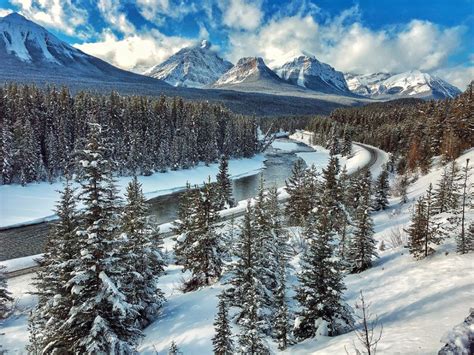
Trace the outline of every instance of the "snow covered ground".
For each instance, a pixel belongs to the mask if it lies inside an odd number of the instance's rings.
[[[443,345],[440,340],[449,331],[467,317],[474,298],[474,263],[472,254],[459,255],[454,252],[454,241],[448,240],[438,247],[435,254],[424,260],[415,261],[403,247],[389,248],[381,254],[374,267],[358,275],[350,275],[345,278],[347,289],[345,296],[347,302],[353,306],[357,300],[359,291],[363,290],[366,300],[372,304],[371,311],[379,317],[384,329],[378,348],[379,354],[435,354]],[[160,285],[169,301],[164,305],[161,316],[145,330],[145,336],[139,348],[141,354],[165,353],[173,339],[185,355],[203,355],[212,353],[213,320],[216,312],[217,296],[225,286],[221,283],[182,295],[178,288],[183,275],[179,266],[171,265],[167,268],[167,274],[161,278]],[[32,290],[32,274],[9,279],[10,289],[18,300],[17,311],[0,328],[5,334],[0,340],[4,347],[14,354],[22,354],[27,341],[27,311],[35,303],[35,298],[27,293]],[[389,210],[373,214],[377,241],[390,245],[390,236],[392,229],[407,226],[414,201],[425,192],[430,182],[436,184],[443,169],[436,165],[429,174],[422,176],[409,186],[408,195],[410,201],[400,209],[397,198],[391,198]],[[352,342],[357,340],[355,334],[351,333],[331,338],[310,339],[289,348],[284,354],[346,354],[345,347],[352,354]],[[458,159],[461,165],[468,157],[474,162],[474,148]],[[166,239],[165,246],[169,251],[173,244],[172,239]],[[294,269],[289,277],[290,287],[295,283]],[[298,255],[291,264],[298,268]],[[269,341],[273,351],[278,354],[274,343]],[[238,329],[234,326],[233,333],[238,334]],[[290,304],[294,307],[294,301],[290,299]]]
[[[59,191],[63,187],[61,182],[50,184],[46,182],[34,183],[23,186],[16,184],[0,186],[0,227],[9,226],[54,219],[54,208],[59,196]],[[185,188],[187,182],[194,184],[201,184],[210,177],[214,180],[218,170],[218,163],[207,165],[202,164],[191,169],[172,171],[165,173],[156,173],[150,176],[140,176],[139,180],[142,184],[146,198],[151,198],[171,193]],[[237,178],[258,173],[264,166],[265,156],[257,155],[249,159],[230,159],[229,164],[229,172],[232,178]],[[131,177],[119,177],[117,183],[123,195]]]

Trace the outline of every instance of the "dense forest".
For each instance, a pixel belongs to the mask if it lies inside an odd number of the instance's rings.
[[[422,101],[415,99],[399,100],[383,103],[376,103],[361,107],[338,109],[334,110],[328,118],[314,117],[308,124],[307,129],[315,133],[315,143],[322,144],[331,140],[331,134],[342,138],[345,135],[350,135],[354,141],[362,142],[376,146],[383,150],[394,154],[394,161],[397,161],[397,171],[402,174],[405,170],[412,171],[419,167],[424,173],[429,169],[431,158],[442,154],[444,161],[449,161],[458,157],[462,151],[472,146],[474,141],[473,92],[472,83],[464,93],[453,99],[426,101]]]
[[[74,173],[75,167],[71,163],[76,152],[82,149],[90,130],[90,123],[99,123],[104,130],[104,139],[110,146],[110,159],[115,162],[114,173],[121,175],[148,174],[169,169],[185,169],[202,162],[209,163],[217,161],[222,154],[231,157],[251,157],[257,150],[256,119],[235,115],[223,107],[205,102],[186,102],[179,98],[152,98],[144,96],[121,96],[114,92],[104,95],[87,92],[80,92],[73,96],[66,88],[59,89],[55,88],[40,89],[34,86],[10,85],[0,89],[0,119],[2,134],[0,154],[1,184],[18,183],[24,184],[36,181],[53,181],[67,172]]]

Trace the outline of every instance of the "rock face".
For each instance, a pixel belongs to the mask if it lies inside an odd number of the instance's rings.
[[[60,40],[44,28],[16,13],[12,13],[0,19],[0,76],[5,80],[60,82],[67,84],[75,82],[101,82],[144,83],[149,83],[152,79],[117,68],[100,59],[87,54]],[[154,85],[166,85],[165,83],[155,80]]]
[[[275,69],[275,72],[283,79],[293,84],[315,91],[334,94],[347,94],[351,92],[348,87],[343,73],[335,70],[334,68],[327,64],[319,61],[313,56],[308,54],[303,54]]]
[[[182,49],[170,57],[162,63],[154,66],[143,73],[144,75],[163,80],[174,86],[181,87],[186,87],[201,88],[214,82],[232,67],[231,63],[222,59],[211,48],[211,44],[205,40],[195,46],[187,47]]]
[[[430,99],[436,99],[451,98],[457,96],[461,91],[457,88],[434,75],[433,75],[416,70],[398,74],[380,73],[363,75],[353,74],[344,74],[349,88],[354,93],[365,96],[375,98],[385,98],[414,97]]]

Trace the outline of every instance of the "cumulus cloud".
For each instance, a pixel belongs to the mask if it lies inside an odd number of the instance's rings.
[[[433,71],[445,65],[449,56],[459,47],[464,28],[459,26],[444,28],[428,21],[413,20],[408,23],[378,30],[374,30],[362,24],[358,8],[354,7],[342,12],[338,17],[318,22],[313,15],[300,13],[293,16],[274,18],[251,33],[236,31],[230,33],[229,38],[231,46],[227,56],[235,62],[239,57],[251,55],[263,57],[270,66],[278,66],[304,51],[314,54],[317,58],[332,65],[337,69],[347,72],[370,73],[383,71],[394,72],[401,72],[414,69]]]
[[[233,0],[229,0],[227,1],[220,1],[219,6],[222,11],[222,23],[230,28],[242,30],[253,30],[259,27],[263,17],[263,13],[261,9],[261,5],[259,1]]]
[[[97,6],[104,20],[112,27],[118,30],[123,33],[127,34],[135,32],[135,27],[127,18],[124,12],[120,11],[120,2],[113,0],[98,0]]]
[[[191,45],[193,41],[178,37],[166,36],[156,30],[153,30],[145,34],[135,34],[126,36],[122,39],[118,39],[111,31],[104,32],[101,41],[78,44],[73,45],[88,54],[89,54],[100,58],[114,65],[124,69],[140,72],[156,64],[160,63],[182,48]]]
[[[6,16],[11,13],[12,13],[12,10],[0,8],[0,17],[2,17]]]
[[[161,24],[165,22],[166,18],[181,19],[187,14],[196,12],[198,9],[194,3],[187,0],[136,0],[136,6],[142,16],[149,21],[154,23]]]
[[[91,30],[89,25],[87,25],[88,14],[86,10],[77,6],[70,0],[52,0],[48,1],[42,0],[10,0],[11,4],[19,7],[21,13],[30,19],[43,25],[48,27],[57,29],[62,31],[69,35],[74,35],[83,38],[88,36],[88,34]]]
[[[467,89],[468,84],[474,79],[474,67],[471,62],[471,66],[459,66],[444,68],[435,71],[435,74],[458,88],[463,91]]]

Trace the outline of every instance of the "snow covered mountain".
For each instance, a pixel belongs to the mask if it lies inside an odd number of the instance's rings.
[[[162,82],[117,68],[100,59],[87,54],[60,40],[44,28],[16,13],[12,13],[0,19],[0,77],[5,80],[20,80],[70,83],[77,82],[105,82],[138,83],[149,83],[160,86],[167,85]]]
[[[195,46],[183,48],[179,51],[160,64],[156,65],[143,73],[145,75],[163,80],[174,86],[201,88],[214,82],[232,67],[232,63],[224,60],[218,56],[218,54],[211,49],[211,43],[204,39],[202,42]]]
[[[345,78],[347,82],[349,89],[353,92],[360,95],[376,98],[403,97],[414,97],[431,99],[432,98],[436,99],[451,98],[456,96],[461,92],[459,89],[436,76],[416,70],[398,74],[379,73],[363,75],[346,73]]]
[[[335,70],[334,68],[327,64],[319,61],[312,55],[305,53],[289,61],[274,70],[281,78],[293,84],[319,92],[340,94],[341,93],[346,94],[350,93],[343,73]]]
[[[221,76],[212,86],[215,87],[226,87],[245,84],[246,83],[253,83],[260,82],[261,85],[268,84],[280,84],[284,82],[266,65],[261,57],[244,57],[239,60],[235,66]]]

